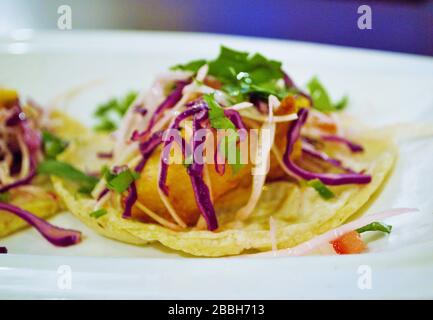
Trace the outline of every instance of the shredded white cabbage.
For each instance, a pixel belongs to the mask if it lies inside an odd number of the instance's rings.
[[[267,118],[270,122],[264,122],[260,130],[259,141],[256,154],[258,158],[256,158],[256,164],[252,169],[252,173],[253,177],[251,195],[246,205],[237,212],[237,218],[243,220],[247,219],[254,209],[258,201],[263,190],[268,170],[269,170],[270,155],[270,151],[274,142],[276,126],[275,122],[272,122],[274,109],[278,108],[280,104],[279,99],[270,94],[268,101],[269,109],[269,113]]]

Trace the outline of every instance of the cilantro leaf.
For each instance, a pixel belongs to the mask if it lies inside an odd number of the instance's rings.
[[[185,64],[179,64],[171,67],[170,69],[175,70],[191,71],[195,73],[205,64],[206,64],[206,60],[202,59],[198,60],[194,60],[189,62]]]
[[[93,127],[95,131],[104,132],[110,132],[116,130],[117,126],[115,122],[112,120],[105,118],[101,118],[99,123]]]
[[[266,99],[271,94],[278,96],[280,98],[284,98],[287,94],[287,88],[278,84],[278,80],[282,79],[283,75],[281,62],[269,59],[258,53],[251,55],[247,52],[239,51],[221,45],[219,56],[214,60],[209,61],[203,60],[195,60],[183,65],[177,65],[172,67],[172,69],[178,69],[196,72],[203,64],[208,63],[209,67],[209,74],[219,80],[223,85],[222,90],[232,97],[235,102],[247,100],[249,94],[254,94]]]
[[[242,52],[231,49],[221,45],[219,57],[213,61],[209,62],[209,74],[210,74],[221,80],[231,82],[236,75],[241,72],[246,72],[250,69],[248,65],[248,52]]]
[[[117,124],[124,115],[133,101],[134,101],[138,93],[134,91],[130,91],[124,96],[120,98],[115,98],[111,99],[105,103],[99,105],[93,115],[98,119],[98,123],[93,127],[97,131],[109,132],[114,130],[117,128]]]
[[[324,87],[317,77],[313,77],[308,83],[307,86],[309,90],[310,95],[313,101],[313,107],[320,111],[325,112],[333,112],[343,110],[346,106],[348,102],[347,96],[344,96],[340,101],[335,104],[333,104],[329,95]]]
[[[47,131],[42,131],[42,138],[44,149],[45,156],[48,158],[55,159],[57,155],[61,153],[65,150],[68,145],[68,143],[51,133]]]
[[[242,168],[240,150],[241,149],[237,148],[238,135],[236,131],[236,127],[233,123],[224,113],[224,109],[217,103],[212,95],[207,94],[203,96],[203,98],[207,104],[209,108],[209,120],[213,128],[228,131],[228,135],[225,136],[221,142],[220,148],[224,148],[219,152],[222,152],[227,160],[232,169],[233,174],[235,174]],[[229,152],[229,150],[236,150],[235,159],[233,159],[232,152]]]
[[[315,189],[318,193],[323,199],[328,200],[335,197],[335,194],[324,184],[319,180],[318,179],[314,179],[307,182],[307,185]]]
[[[285,88],[279,86],[277,81],[283,77],[281,66],[281,62],[274,60],[268,59],[262,55],[257,53],[251,56],[246,52],[238,51],[222,46],[219,55],[216,60],[209,62],[209,73],[224,83],[223,90],[236,99],[236,101],[246,100],[246,95],[255,93],[266,98],[271,94],[279,96],[280,98],[285,96],[284,92],[280,92]]]
[[[127,190],[129,186],[130,186],[132,182],[139,178],[139,174],[136,172],[129,169],[127,169],[117,174],[111,173],[113,172],[108,171],[105,173],[106,185],[108,189],[115,191],[120,194]]]
[[[342,97],[335,105],[334,104],[335,109],[339,111],[344,109],[347,105],[349,101],[347,96]]]
[[[389,234],[391,232],[392,228],[392,226],[384,223],[377,222],[373,222],[369,224],[356,230],[359,233],[361,233],[369,231],[381,231]]]
[[[217,103],[212,95],[207,94],[203,96],[203,97],[209,108],[209,120],[211,124],[212,127],[216,129],[236,129],[235,125],[234,125],[230,119],[226,117],[224,113],[224,109]]]
[[[95,211],[94,211],[89,214],[90,217],[97,219],[107,214],[107,210],[103,208],[100,209]]]
[[[94,187],[98,181],[97,177],[90,176],[79,170],[68,163],[52,159],[47,159],[39,164],[37,168],[37,173],[42,174],[53,175],[79,184],[81,192],[88,191],[85,193],[89,193]]]
[[[3,193],[0,193],[0,202],[9,202],[10,198],[10,194],[7,192]]]

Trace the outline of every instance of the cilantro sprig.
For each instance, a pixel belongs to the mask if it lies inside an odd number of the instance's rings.
[[[120,194],[127,190],[130,185],[134,181],[139,178],[139,173],[132,171],[128,168],[118,173],[113,173],[108,169],[104,169],[105,173],[104,172],[104,177],[106,181],[106,186],[107,188]]]
[[[249,96],[254,95],[265,99],[271,94],[283,98],[289,93],[288,89],[280,85],[278,81],[283,78],[283,73],[281,67],[281,62],[269,59],[258,53],[251,55],[249,53],[235,50],[221,45],[219,56],[214,60],[209,61],[203,60],[195,60],[184,64],[180,64],[172,67],[172,69],[177,69],[195,72],[207,62],[209,66],[209,74],[223,83],[222,90],[226,92],[234,101],[244,101]]]
[[[222,83],[222,89],[232,98],[233,102],[244,101],[251,97],[256,97],[260,99],[266,100],[268,96],[272,94],[282,99],[288,95],[298,93],[297,87],[288,88],[280,83],[284,75],[281,62],[275,60],[269,59],[258,53],[251,55],[247,52],[239,51],[221,45],[219,56],[214,60],[207,61],[203,59],[191,61],[185,64],[179,64],[172,67],[174,69],[189,71],[196,73],[200,67],[207,63],[209,66],[209,70],[208,74],[214,77]],[[337,102],[333,102],[325,88],[316,76],[307,83],[308,89],[313,101],[313,107],[323,112],[333,112],[343,110],[348,103],[348,98],[346,95]]]
[[[89,216],[93,218],[97,219],[107,214],[107,210],[103,208],[96,210],[90,213]]]
[[[335,194],[324,184],[318,179],[314,179],[307,182],[307,185],[315,189],[320,196],[324,199],[327,200],[331,199],[335,197]]]
[[[313,107],[318,110],[324,112],[330,112],[341,111],[347,106],[348,102],[348,98],[349,97],[345,96],[335,103],[333,103],[327,91],[317,77],[313,77],[308,83],[307,86],[311,97],[313,101]]]
[[[44,153],[46,157],[47,158],[51,159],[55,159],[56,158],[58,154],[62,153],[66,148],[68,146],[68,142],[51,133],[47,131],[42,131],[42,137]]]
[[[178,64],[174,66],[171,67],[171,69],[176,70],[176,69],[186,71],[190,71],[196,73],[207,61],[203,59],[198,59],[200,60],[194,60],[189,62],[185,64]]]
[[[243,166],[241,159],[240,150],[237,146],[237,142],[239,137],[238,133],[236,131],[236,127],[230,119],[225,115],[224,110],[216,101],[212,95],[207,94],[203,96],[203,98],[207,104],[209,108],[208,115],[209,113],[209,121],[212,128],[222,130],[226,130],[226,134],[221,142],[220,147],[224,147],[224,149],[219,151],[223,153],[228,162],[232,169],[233,174],[236,174]],[[235,160],[229,150],[236,150]]]
[[[37,170],[37,174],[43,174],[56,176],[76,183],[79,185],[79,192],[84,193],[90,193],[93,189],[98,181],[97,178],[86,174],[73,166],[65,162],[52,159],[48,159],[43,161],[38,165]]]
[[[133,101],[134,101],[138,93],[134,91],[129,91],[125,96],[118,98],[113,98],[105,103],[99,105],[96,110],[94,114],[98,121],[94,128],[97,131],[107,132],[114,131],[117,127],[120,120],[124,115]]]
[[[214,95],[207,94],[203,96],[203,97],[209,108],[209,120],[212,127],[212,128],[219,129],[230,129],[235,130],[236,128],[232,121],[225,115],[224,110],[216,101],[213,96]]]
[[[7,192],[3,193],[0,193],[0,202],[6,202],[6,203],[10,201],[10,194]]]
[[[363,227],[357,229],[356,231],[359,233],[367,232],[368,231],[380,231],[386,233],[390,233],[392,229],[392,226],[387,224],[375,221]]]

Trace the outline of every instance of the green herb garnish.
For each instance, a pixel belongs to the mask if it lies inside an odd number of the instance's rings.
[[[98,121],[94,128],[97,131],[109,132],[115,130],[119,121],[124,115],[133,101],[134,101],[138,93],[134,91],[130,91],[125,96],[116,99],[114,98],[105,103],[99,105],[96,110],[94,114]]]
[[[10,201],[10,194],[7,192],[3,193],[0,193],[0,202],[6,202],[6,203]]]
[[[94,211],[89,214],[90,217],[97,219],[107,214],[107,210],[103,208],[100,209],[95,211]]]
[[[283,74],[281,70],[281,62],[268,59],[257,53],[251,56],[246,52],[237,51],[223,46],[221,46],[220,53],[217,58],[209,63],[209,73],[219,79],[229,82],[234,80],[233,76],[239,80],[243,77],[249,77],[255,84],[265,83],[271,80],[277,80],[282,78]]]
[[[309,90],[310,95],[313,101],[313,107],[320,111],[325,112],[332,112],[339,111],[343,110],[346,106],[348,102],[348,97],[344,96],[341,100],[336,103],[332,103],[331,99],[326,90],[317,77],[313,77],[308,83],[307,86]]]
[[[224,109],[217,103],[212,95],[207,94],[203,96],[203,97],[209,108],[209,120],[212,127],[216,129],[223,129],[227,130],[230,129],[235,130],[236,128],[235,126],[230,119],[226,117],[224,113]]]
[[[205,63],[206,65],[206,60],[202,59],[198,60],[194,60],[189,62],[185,64],[179,64],[171,67],[172,70],[177,70],[175,69],[186,71],[190,71],[196,73]]]
[[[217,103],[212,95],[207,94],[203,96],[203,98],[209,107],[209,120],[212,128],[223,130],[227,130],[227,134],[221,142],[220,146],[224,147],[224,156],[228,161],[232,169],[233,174],[235,174],[244,166],[241,162],[240,149],[237,147],[238,135],[236,131],[236,127],[233,123],[229,118],[225,116],[223,108]],[[236,150],[236,158],[230,157],[229,150]]]
[[[127,190],[129,186],[130,186],[132,182],[139,178],[139,173],[132,171],[129,168],[117,174],[115,174],[109,171],[106,171],[105,175],[106,184],[107,188],[116,192],[120,194]]]
[[[369,224],[356,230],[359,233],[361,233],[369,231],[379,231],[384,232],[389,234],[391,232],[392,228],[392,226],[384,223],[377,222],[373,222]]]
[[[68,163],[52,159],[47,159],[39,164],[37,170],[37,174],[43,174],[52,175],[77,183],[79,186],[79,191],[85,193],[89,193],[94,187],[98,181],[97,177],[90,176],[79,170]]]
[[[314,179],[307,182],[307,185],[315,189],[322,198],[326,200],[333,198],[335,195],[328,187],[319,180],[318,179]]]
[[[47,131],[42,131],[42,137],[44,149],[44,151],[46,158],[54,159],[58,156],[57,155],[61,153],[65,150],[68,145],[68,143],[60,138],[51,133]]]
[[[290,91],[286,88],[278,84],[278,80],[283,79],[283,73],[281,67],[281,62],[269,59],[260,54],[249,55],[249,53],[231,49],[221,45],[219,56],[213,61],[198,60],[192,61],[186,64],[173,66],[172,69],[180,69],[195,72],[207,62],[209,66],[209,74],[223,83],[222,90],[226,92],[235,102],[247,100],[248,96],[253,94],[257,96],[265,99],[271,94],[278,96],[280,98],[284,98]]]

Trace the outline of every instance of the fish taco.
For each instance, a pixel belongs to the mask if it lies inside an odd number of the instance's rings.
[[[168,71],[158,76],[150,89],[128,94],[125,98],[111,100],[97,109],[95,115],[99,122],[94,130],[88,129],[58,113],[57,120],[63,123],[58,131],[59,136],[66,139],[69,133],[75,133],[65,150],[56,158],[56,162],[67,163],[81,172],[94,173],[98,180],[88,192],[80,192],[80,184],[59,174],[51,176],[56,193],[71,212],[87,225],[107,237],[129,243],[143,245],[158,242],[169,248],[197,256],[214,257],[292,248],[341,225],[364,207],[385,181],[392,168],[397,155],[397,150],[390,137],[377,134],[373,130],[349,120],[342,112],[348,101],[346,97],[334,102],[318,78],[314,77],[303,90],[283,71],[281,62],[221,46],[220,56],[213,60],[197,60],[174,66]],[[335,246],[342,253],[362,252],[359,237],[360,231],[350,239],[344,239]],[[383,225],[377,224],[368,230],[385,230]]]

